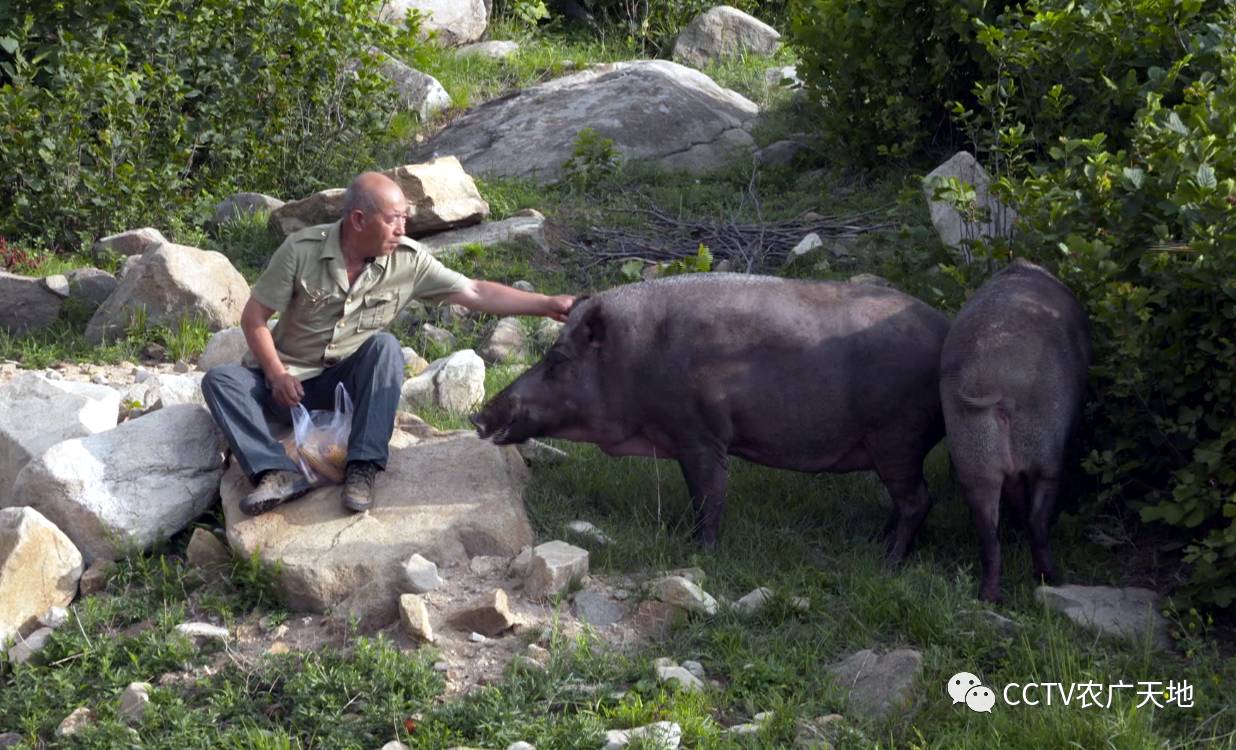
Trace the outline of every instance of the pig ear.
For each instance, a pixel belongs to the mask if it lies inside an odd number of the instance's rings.
[[[581,343],[598,348],[604,343],[606,324],[605,318],[599,305],[593,305],[586,310],[577,330],[580,332],[579,338]]]

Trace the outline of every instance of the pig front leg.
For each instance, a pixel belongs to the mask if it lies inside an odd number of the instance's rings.
[[[679,453],[679,464],[688,488],[695,518],[693,537],[696,543],[705,547],[712,547],[716,545],[720,522],[724,507],[728,473],[728,455],[723,451],[696,448],[688,452]]]

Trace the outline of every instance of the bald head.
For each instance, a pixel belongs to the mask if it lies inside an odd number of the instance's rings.
[[[381,173],[370,171],[356,176],[344,193],[343,214],[347,216],[357,210],[367,215],[379,210],[388,205],[405,201],[405,197],[399,185],[392,179]]]

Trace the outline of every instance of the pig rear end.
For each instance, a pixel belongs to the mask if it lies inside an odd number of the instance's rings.
[[[963,307],[944,342],[941,360],[940,390],[950,454],[971,511],[979,541],[983,574],[980,592],[985,601],[999,600],[1000,554],[998,527],[1002,497],[1028,530],[1036,576],[1052,582],[1059,579],[1049,554],[1048,534],[1071,446],[1079,429],[1091,354],[1086,314],[1068,289],[1045,269],[1019,260],[990,279]]]

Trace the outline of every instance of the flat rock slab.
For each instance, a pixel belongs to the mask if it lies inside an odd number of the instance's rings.
[[[424,159],[436,153],[456,155],[470,174],[556,181],[564,163],[571,157],[579,132],[587,127],[612,140],[617,153],[624,159],[654,161],[669,169],[681,169],[697,173],[717,168],[728,158],[753,146],[749,132],[759,108],[739,93],[723,88],[701,72],[663,59],[603,64],[487,102],[459,117],[414,152],[414,159]]]
[[[1078,624],[1095,629],[1107,635],[1132,640],[1149,637],[1157,648],[1169,648],[1172,643],[1169,633],[1169,622],[1159,613],[1158,594],[1152,590],[1141,588],[1117,588],[1102,586],[1065,585],[1061,586],[1041,586],[1035,591],[1036,599],[1047,606],[1061,612]]]
[[[297,611],[344,612],[360,616],[367,626],[381,627],[397,618],[399,597],[405,590],[403,563],[416,553],[440,565],[463,564],[476,555],[514,556],[534,539],[521,496],[529,474],[516,449],[478,440],[473,433],[461,431],[421,440],[397,429],[392,439],[389,463],[375,481],[372,510],[356,515],[342,509],[339,487],[323,487],[256,518],[240,513],[238,502],[250,489],[249,482],[235,465],[225,474],[221,489],[229,543],[235,552],[246,557],[255,552],[267,563],[281,562],[279,581],[288,605]]]
[[[836,685],[848,693],[848,701],[852,712],[869,719],[877,720],[906,707],[912,699],[914,687],[922,668],[922,656],[918,651],[911,649],[899,649],[883,654],[877,654],[871,650],[865,649],[852,654],[828,669]]]

